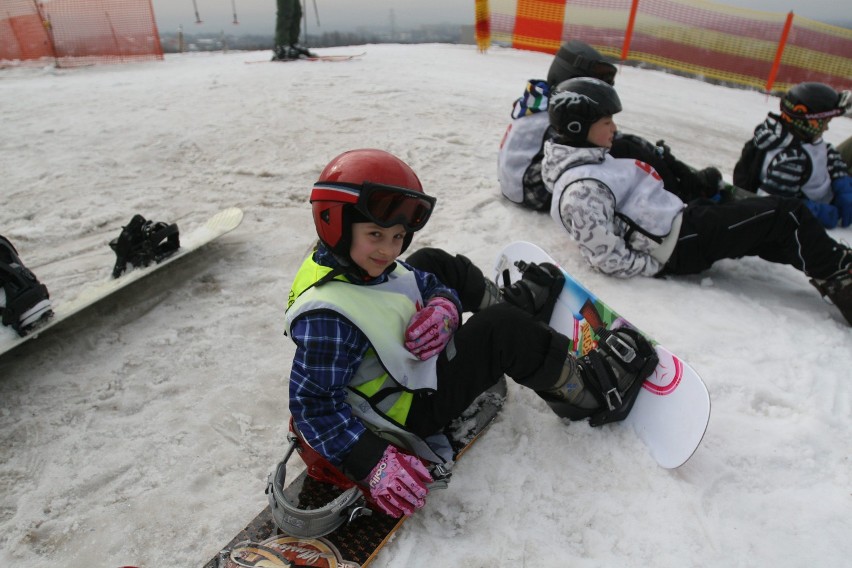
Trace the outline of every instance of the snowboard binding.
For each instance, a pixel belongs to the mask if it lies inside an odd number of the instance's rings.
[[[576,420],[588,418],[590,425],[594,427],[613,422],[624,420],[631,410],[645,379],[653,373],[659,362],[655,349],[637,330],[626,327],[613,330],[599,328],[595,331],[599,338],[597,347],[576,360],[576,365],[563,385],[553,391],[539,392],[554,412],[561,417]],[[577,394],[580,390],[590,395],[578,400]]]
[[[3,292],[0,302],[0,314],[2,314],[2,324],[11,327],[22,337],[28,334],[38,322],[53,315],[48,290],[23,263],[18,256],[17,251],[10,241],[4,237],[0,236],[0,288]]]
[[[536,321],[549,323],[556,301],[562,290],[565,282],[565,277],[560,268],[550,263],[528,263],[524,261],[517,261],[515,264],[522,275],[521,279],[511,284],[508,269],[503,271],[504,286],[501,290],[501,295],[505,301],[531,314]]]
[[[122,230],[119,236],[111,241],[109,245],[116,255],[116,263],[113,269],[112,277],[117,278],[125,272],[129,263],[132,267],[145,267],[154,262],[158,263],[178,249],[180,245],[177,225],[146,220],[142,215],[136,214]]]

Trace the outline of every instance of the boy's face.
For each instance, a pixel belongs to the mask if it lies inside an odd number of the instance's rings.
[[[352,245],[350,251],[350,258],[371,277],[376,277],[382,274],[388,267],[401,253],[404,240],[407,233],[401,224],[386,228],[369,222],[352,224]]]
[[[616,133],[617,127],[612,116],[600,118],[594,123],[593,123],[589,130],[587,137],[587,141],[592,144],[599,147],[611,148],[614,134]]]

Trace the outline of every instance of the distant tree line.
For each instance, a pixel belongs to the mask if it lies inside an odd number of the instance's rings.
[[[308,34],[305,44],[310,47],[329,47],[385,43],[461,43],[462,27],[457,25],[431,25],[409,30],[388,31],[384,30],[361,30],[354,32],[331,31],[320,34]],[[205,34],[192,34],[176,32],[161,33],[161,41],[164,52],[173,53],[188,51],[251,50],[261,50],[272,49],[274,41],[272,34],[251,35]]]

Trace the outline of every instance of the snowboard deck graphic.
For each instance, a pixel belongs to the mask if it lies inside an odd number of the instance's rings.
[[[208,243],[238,227],[243,218],[243,211],[238,208],[230,208],[217,213],[199,227],[186,233],[180,232],[180,248],[160,262],[144,267],[132,268],[116,279],[107,276],[107,280],[83,290],[77,297],[70,301],[57,303],[52,306],[54,316],[40,322],[25,336],[21,338],[11,327],[0,327],[0,355],[38,336],[52,327],[138,280],[197,250]],[[112,266],[105,267],[105,274],[111,274]]]
[[[347,522],[323,537],[308,539],[292,537],[282,533],[275,524],[268,505],[214,557],[204,564],[203,568],[273,567],[320,567],[363,568],[373,560],[406,518],[396,519],[378,512]],[[451,425],[449,436],[454,448],[456,461],[470,448],[497,416],[505,401],[507,393],[506,380],[504,376],[496,385],[484,393]],[[315,480],[302,471],[285,489],[285,494],[303,509],[323,507],[342,493],[333,485]]]
[[[705,385],[695,370],[677,356],[644,334],[654,344],[660,361],[654,373],[646,380],[630,413],[624,422],[633,427],[639,437],[648,447],[653,458],[664,468],[671,469],[681,466],[690,458],[699,446],[708,425],[710,413],[710,397]],[[566,279],[563,291],[559,297],[550,322],[551,326],[571,339],[575,355],[583,355],[597,345],[593,329],[600,326],[612,329],[626,325],[636,328],[562,269]],[[522,276],[514,263],[521,260],[531,263],[548,262],[558,266],[557,262],[538,246],[528,242],[515,242],[505,247],[498,256],[495,265],[495,275],[498,285],[502,285],[502,272],[508,268],[513,283]]]

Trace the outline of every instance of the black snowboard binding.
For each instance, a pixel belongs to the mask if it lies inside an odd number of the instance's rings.
[[[22,337],[28,334],[39,321],[49,318],[53,315],[48,291],[45,285],[41,284],[32,272],[26,268],[18,256],[17,251],[10,241],[4,237],[0,236],[0,285],[4,294],[0,299],[0,313],[3,325],[10,326]]]
[[[146,220],[142,215],[136,214],[123,229],[120,235],[109,243],[110,248],[115,252],[117,258],[112,274],[113,278],[117,278],[126,271],[128,263],[134,267],[145,267],[155,262],[159,262],[177,250],[180,246],[178,229],[176,224],[170,224]]]
[[[504,286],[501,291],[504,300],[533,315],[534,319],[545,323],[549,322],[558,297],[564,286],[565,278],[560,268],[550,263],[528,263],[524,261],[518,261],[514,263],[522,274],[522,278],[514,283],[510,282],[508,268],[503,273]]]
[[[645,379],[652,374],[659,361],[654,347],[635,329],[623,327],[612,331],[601,328],[595,331],[599,337],[598,347],[575,361],[570,355],[566,362],[567,372],[563,372],[562,381],[552,390],[538,393],[558,416],[574,420],[588,418],[591,426],[598,426],[611,422],[624,420],[630,412]]]

